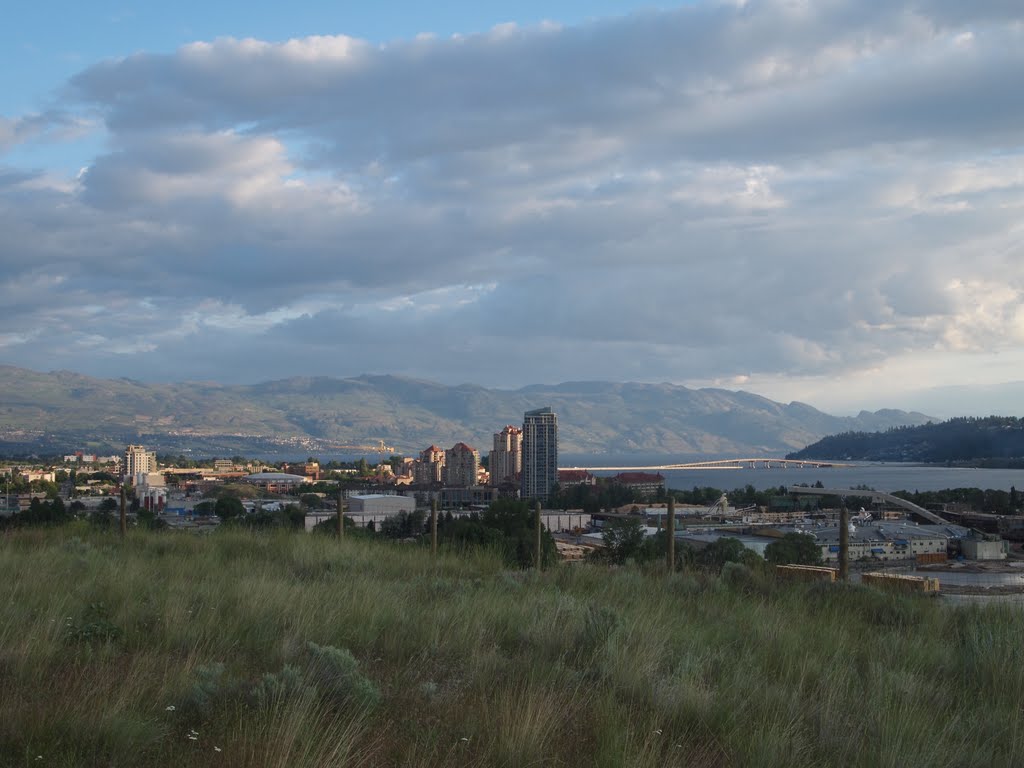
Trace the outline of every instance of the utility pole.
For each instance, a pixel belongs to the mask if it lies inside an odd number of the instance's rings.
[[[344,508],[342,495],[343,493],[339,483],[336,514],[337,514],[337,526],[339,539],[344,539]]]
[[[539,573],[542,569],[542,542],[541,519],[541,503],[539,500],[535,502],[535,517],[536,539],[536,553],[535,558],[536,568]]]
[[[126,500],[126,493],[123,481],[120,488],[120,533],[123,539],[127,534]]]
[[[841,581],[848,581],[849,577],[849,519],[845,496],[841,500],[839,524],[839,577]]]
[[[667,567],[669,573],[673,573],[675,569],[675,504],[674,495],[669,495],[667,510],[668,514],[666,523],[667,547]]]
[[[432,498],[431,503],[431,550],[432,554],[436,559],[438,547],[438,504],[436,498]]]

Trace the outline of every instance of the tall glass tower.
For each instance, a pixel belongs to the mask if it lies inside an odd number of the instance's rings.
[[[521,498],[546,502],[552,486],[557,483],[558,473],[558,454],[557,417],[549,407],[528,411],[524,415],[522,442],[522,471]]]

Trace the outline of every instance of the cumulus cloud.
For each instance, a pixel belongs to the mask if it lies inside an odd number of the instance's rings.
[[[108,143],[81,174],[60,184],[38,169],[0,168],[0,259],[5,266],[0,299],[6,321],[0,354],[13,363],[140,376],[249,380],[294,374],[387,371],[493,385],[599,377],[756,384],[785,377],[839,376],[924,352],[994,353],[1020,342],[1024,273],[1019,220],[1024,203],[1024,161],[1018,138],[1024,105],[1006,85],[1024,76],[1024,14],[1014,2],[794,3],[772,0],[730,4],[708,1],[670,11],[641,13],[572,27],[503,25],[488,32],[445,38],[425,36],[380,46],[343,36],[271,41],[225,38],[95,63],[69,81],[60,108],[70,121],[100,120]],[[26,118],[0,119],[0,149],[28,139]]]

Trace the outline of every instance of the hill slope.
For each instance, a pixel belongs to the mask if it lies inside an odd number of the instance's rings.
[[[996,462],[1001,464],[1024,463],[1024,419],[991,416],[984,418],[956,418],[945,422],[895,428],[882,432],[867,433],[853,431],[826,437],[787,457],[798,459],[845,459],[871,461],[908,461],[940,463]]]
[[[465,439],[487,454],[493,434],[506,424],[520,424],[524,410],[550,405],[559,415],[561,451],[568,453],[644,453],[682,456],[748,453],[779,454],[808,444],[827,434],[855,430],[876,430],[928,421],[924,414],[895,411],[863,412],[856,417],[835,417],[801,403],[782,404],[750,393],[659,384],[583,382],[531,386],[510,391],[467,385],[452,386],[393,376],[364,376],[353,378],[302,377],[243,386],[227,386],[210,383],[149,384],[126,379],[98,379],[64,371],[41,373],[0,365],[0,440],[7,448],[61,444],[90,437],[103,444],[116,445],[141,438],[164,451],[192,447],[199,451],[260,450],[263,441],[289,441],[298,451],[336,444],[361,445],[381,440],[403,452],[419,451],[431,443],[446,445]]]

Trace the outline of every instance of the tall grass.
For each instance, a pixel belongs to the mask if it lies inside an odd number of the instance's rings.
[[[581,565],[536,574],[506,571],[498,558],[482,552],[445,553],[435,561],[422,547],[299,535],[220,531],[207,537],[134,531],[127,539],[75,528],[17,532],[0,539],[0,765],[401,766],[781,766],[1017,766],[1024,744],[1020,706],[1024,698],[1024,612],[1011,608],[953,608],[925,598],[887,595],[856,587],[777,585],[759,574],[735,570],[723,577]]]

